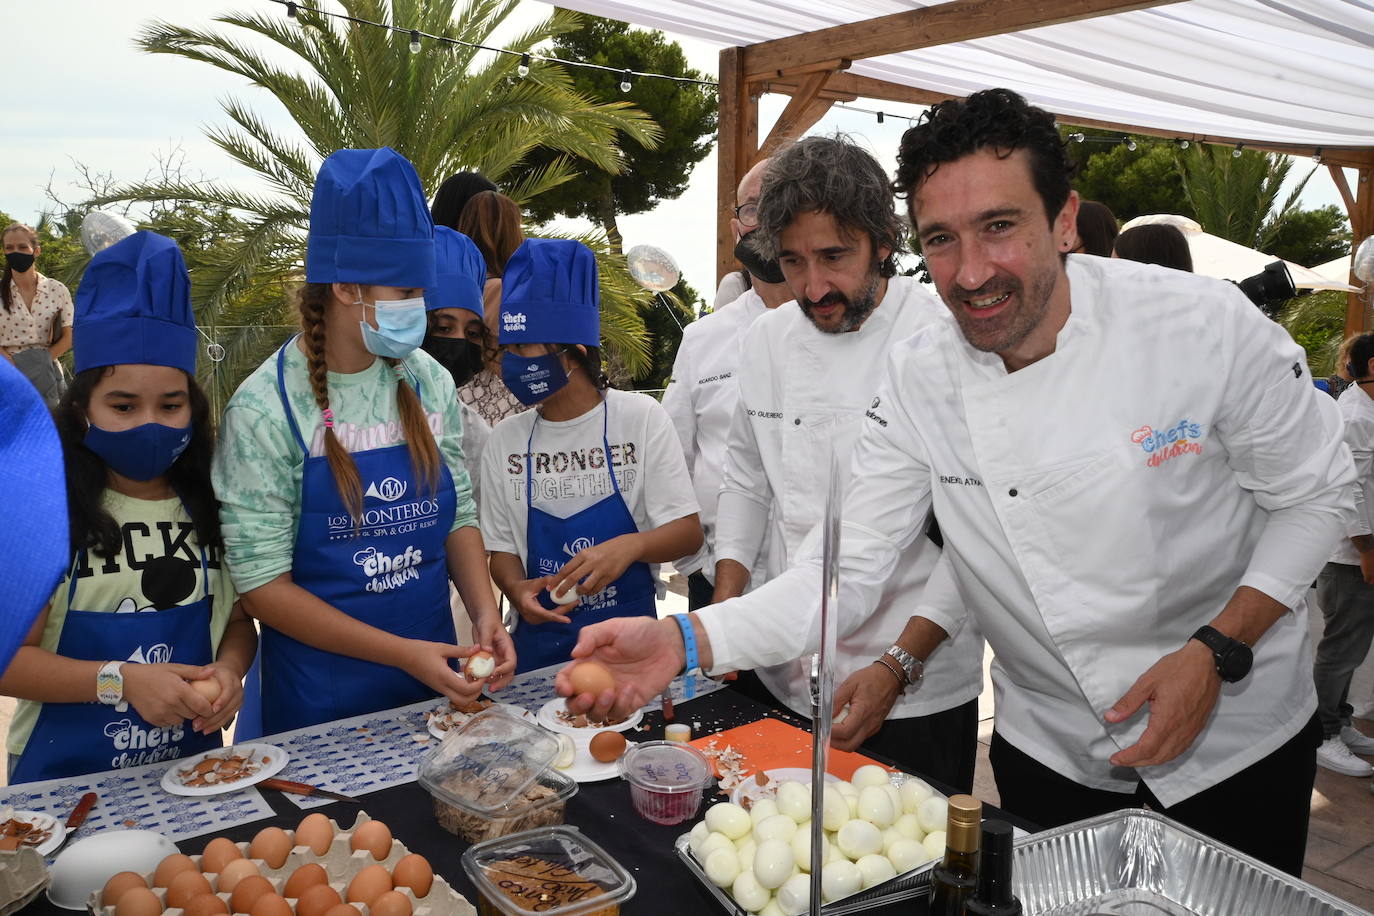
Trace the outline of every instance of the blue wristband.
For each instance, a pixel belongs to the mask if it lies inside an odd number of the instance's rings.
[[[689,700],[695,697],[695,681],[692,673],[698,666],[698,654],[694,630],[689,615],[685,614],[669,615],[677,624],[682,634],[685,652],[684,687],[684,698]]]

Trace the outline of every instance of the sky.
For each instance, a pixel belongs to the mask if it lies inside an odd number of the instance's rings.
[[[291,123],[269,93],[212,66],[169,55],[150,55],[135,49],[134,38],[145,24],[162,17],[191,28],[213,27],[213,16],[232,10],[285,15],[280,5],[264,0],[47,0],[9,8],[6,48],[9,89],[0,108],[4,153],[0,192],[0,211],[30,223],[51,206],[44,189],[49,185],[69,204],[79,200],[77,163],[120,180],[142,179],[174,152],[183,157],[187,174],[250,189],[257,187],[251,173],[231,161],[204,137],[203,128],[228,123],[218,100],[231,96],[247,103],[272,125],[290,136]],[[625,247],[651,243],[672,253],[690,283],[709,301],[715,286],[714,260],[716,161],[714,151],[695,168],[685,195],[645,213],[619,219]],[[919,108],[861,99],[852,105],[888,114],[881,126],[872,113],[834,106],[812,133],[844,132],[866,147],[892,172],[898,140]],[[1302,198],[1304,206],[1340,205],[1339,195],[1326,169],[1317,169]],[[719,47],[702,41],[671,36],[681,43],[691,66],[715,76]],[[498,42],[548,15],[551,7],[538,0],[522,0],[521,7],[496,37]],[[760,101],[761,137],[784,107],[786,98],[769,94]],[[1312,164],[1299,161],[1290,178],[1307,174]],[[587,224],[564,220],[561,225],[578,228]]]

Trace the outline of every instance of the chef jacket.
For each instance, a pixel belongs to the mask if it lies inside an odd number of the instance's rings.
[[[1359,566],[1361,557],[1349,538],[1374,533],[1374,401],[1362,386],[1350,385],[1334,404],[1342,418],[1345,442],[1351,451],[1357,476],[1353,491],[1354,515],[1346,532],[1347,537],[1341,538],[1329,559],[1333,562]]]
[[[716,554],[753,568],[761,546],[766,543],[766,578],[774,578],[793,563],[805,538],[822,519],[830,476],[832,452],[840,458],[836,466],[855,481],[868,477],[870,469],[847,463],[883,376],[888,353],[896,343],[931,322],[950,322],[943,306],[911,277],[891,278],[881,303],[857,331],[830,335],[817,329],[793,301],[755,320],[743,341],[746,358],[739,370],[739,401],[732,423],[718,508]],[[841,621],[836,683],[872,663],[895,642],[912,613],[941,552],[933,542],[923,536],[906,544],[870,618]],[[898,698],[890,715],[908,717],[947,710],[977,697],[982,687],[982,641],[974,627],[966,627],[927,659],[926,683]],[[797,653],[779,664],[757,669],[762,682],[796,712],[810,709],[809,666]],[[793,607],[805,620],[805,601]]]
[[[1067,264],[1072,311],[1050,356],[1010,374],[998,356],[971,348],[953,323],[934,323],[896,347],[853,458],[856,480],[844,506],[840,603],[847,614],[869,614],[932,502],[945,538],[945,558],[967,609],[992,646],[998,731],[1013,745],[1083,785],[1125,793],[1142,779],[1166,807],[1213,786],[1276,750],[1298,732],[1315,711],[1304,595],[1352,516],[1352,459],[1330,414],[1319,409],[1301,349],[1229,283],[1133,262],[1070,255]],[[1237,684],[1223,684],[1210,720],[1188,751],[1166,764],[1130,770],[1110,766],[1110,755],[1135,743],[1146,727],[1148,707],[1116,726],[1101,717],[1160,657],[1181,648],[1197,628],[1213,619],[1241,585],[1254,587],[1290,609],[1254,646],[1254,670]],[[796,626],[796,607],[816,604],[819,552],[811,548],[807,561],[750,595],[701,610],[718,670],[800,656],[817,629]],[[956,606],[944,592],[917,610],[953,633],[960,625]]]
[[[700,509],[699,515],[706,539],[695,554],[674,563],[675,568],[686,576],[699,571],[714,583],[714,537],[717,499],[722,481],[728,431],[738,399],[737,371],[741,361],[743,339],[752,322],[769,310],[757,292],[750,288],[734,301],[685,327],[674,362],[671,380],[661,401],[680,438]]]

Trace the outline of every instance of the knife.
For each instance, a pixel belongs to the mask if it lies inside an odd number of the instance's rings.
[[[359,800],[349,796],[316,787],[308,784],[275,778],[267,778],[256,784],[260,787],[272,789],[282,792],[310,796],[316,796],[358,804],[362,804]]]
[[[48,854],[48,858],[56,855],[85,821],[97,801],[97,794],[93,792],[86,792],[80,799],[66,821],[63,839],[53,851]]]

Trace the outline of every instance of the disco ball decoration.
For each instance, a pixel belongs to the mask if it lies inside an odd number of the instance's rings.
[[[679,281],[681,274],[679,267],[671,255],[663,249],[648,245],[636,245],[625,254],[629,271],[636,283],[645,289],[654,292],[663,292],[673,288]]]
[[[84,217],[81,228],[81,240],[84,248],[92,256],[138,231],[136,226],[123,215],[107,211],[93,210]]]
[[[1353,274],[1365,283],[1374,282],[1374,236],[1369,236],[1361,243],[1356,252],[1353,261]]]

